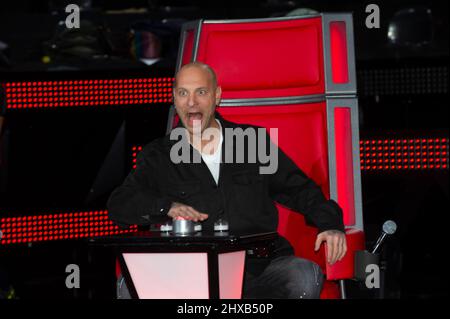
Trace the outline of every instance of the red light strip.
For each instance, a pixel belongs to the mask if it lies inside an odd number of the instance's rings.
[[[372,170],[416,170],[420,169],[425,170],[448,169],[449,159],[449,138],[421,138],[419,139],[394,139],[360,140],[360,158],[361,170],[369,171]],[[133,169],[136,169],[137,153],[142,150],[142,146],[132,146],[132,155]]]
[[[337,106],[334,110],[335,136],[335,153],[337,185],[337,199],[339,204],[343,211],[345,225],[351,225],[355,224],[354,185],[354,175],[352,155],[351,117],[351,113],[350,108]]]
[[[361,170],[425,170],[448,169],[449,157],[448,153],[449,147],[449,138],[416,138],[414,139],[388,139],[368,140],[360,141],[360,148]]]
[[[334,21],[330,23],[330,31],[331,53],[332,77],[333,82],[339,84],[349,83],[348,67],[347,44],[346,23],[343,21]]]
[[[116,105],[144,104],[161,103],[170,103],[172,100],[172,88],[173,78],[168,77],[158,78],[120,79],[70,80],[60,81],[39,81],[13,82],[1,83],[5,93],[6,109],[13,109],[47,108],[66,107],[88,107],[93,106]]]
[[[133,169],[136,169],[137,165],[136,167],[137,159],[137,155],[141,150],[142,152],[142,146],[133,146],[132,149],[132,157]]]
[[[107,218],[107,211],[93,211],[89,212],[83,212],[52,214],[45,214],[32,216],[14,217],[6,217],[0,219],[0,228],[4,234],[0,241],[0,245],[16,244],[58,240],[77,239],[87,237],[91,237],[106,236],[134,232],[138,230],[136,225],[130,227],[129,229],[123,230],[116,226]]]

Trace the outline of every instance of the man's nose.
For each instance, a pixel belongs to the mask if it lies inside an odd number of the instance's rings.
[[[188,106],[193,106],[197,103],[196,102],[195,94],[190,94],[188,97]]]

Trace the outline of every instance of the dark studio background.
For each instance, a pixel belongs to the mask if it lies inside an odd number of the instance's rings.
[[[1,2],[0,7],[0,42],[7,46],[0,46],[0,81],[47,79],[123,78],[137,76],[170,77],[174,75],[180,26],[185,22],[196,19],[233,19],[283,16],[298,8],[308,8],[321,12],[353,12],[361,139],[448,137],[448,70],[449,46],[448,1],[286,1],[276,0],[256,1],[183,1],[179,0],[141,1],[119,1],[97,0],[86,1],[16,0]],[[33,215],[55,211],[78,211],[103,209],[110,193],[130,171],[132,164],[129,149],[134,145],[142,145],[165,134],[169,103],[121,107],[35,109],[3,111],[3,125],[0,148],[0,217]],[[381,254],[385,277],[385,289],[381,291],[368,291],[356,283],[349,282],[349,298],[433,298],[447,296],[448,277],[439,269],[446,252],[444,239],[448,226],[445,218],[449,210],[448,168],[442,170],[362,171],[363,214],[368,248],[372,247],[385,220],[392,219],[397,222],[398,231],[385,245]],[[83,239],[0,246],[0,297],[13,286],[16,298],[95,298],[110,299],[115,297],[114,254],[106,249],[89,247]],[[161,42],[160,60],[151,66],[143,63],[130,54],[130,29],[152,29]],[[69,3],[76,3],[85,8],[81,13],[81,39],[91,38],[91,42],[83,48],[67,45],[65,35],[58,22],[65,19],[64,7]],[[65,286],[65,266],[72,263],[79,264],[81,271],[81,288],[69,290]],[[379,30],[365,27],[366,5],[374,3],[380,7],[381,21]],[[388,26],[396,25],[401,31],[401,36],[395,44],[388,37]],[[99,174],[105,168],[108,174]]]

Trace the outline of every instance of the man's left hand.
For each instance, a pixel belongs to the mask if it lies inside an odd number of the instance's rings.
[[[327,244],[327,262],[332,266],[336,261],[340,261],[346,253],[347,249],[346,238],[344,233],[340,231],[336,230],[328,230],[318,234],[315,244],[315,251],[319,250],[321,243],[325,241]]]

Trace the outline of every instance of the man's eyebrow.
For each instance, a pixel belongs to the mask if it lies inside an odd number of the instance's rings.
[[[207,87],[199,87],[194,89],[195,91],[202,90],[208,90],[209,92],[209,88]],[[181,87],[175,87],[174,90],[188,90],[187,88]]]

